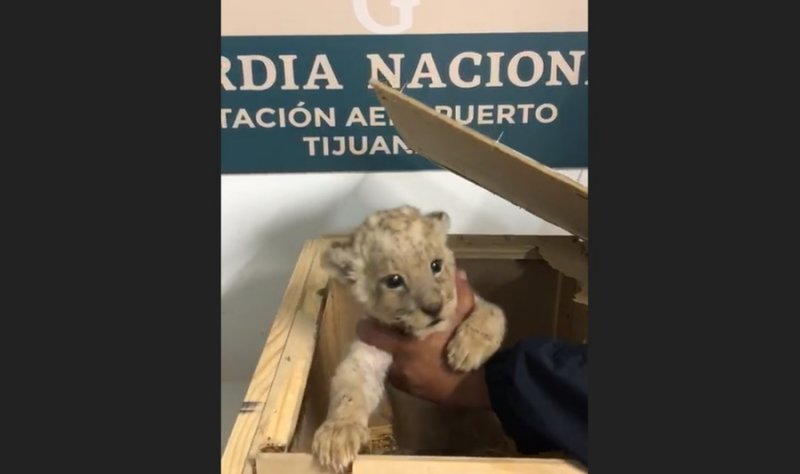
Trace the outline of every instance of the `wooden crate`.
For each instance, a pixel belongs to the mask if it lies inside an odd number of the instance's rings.
[[[381,84],[373,83],[377,96],[407,144],[421,154],[575,235],[565,236],[505,236],[451,235],[450,245],[476,291],[505,310],[508,319],[507,346],[526,336],[550,336],[580,344],[588,340],[588,191],[583,186]],[[309,240],[302,250],[222,457],[222,474],[322,473],[309,455],[312,436],[326,415],[330,378],[353,337],[359,310],[347,292],[327,277],[319,262],[322,253],[338,236]],[[359,456],[353,464],[353,473],[388,474],[411,472],[565,474],[583,472],[583,468],[557,455],[528,459],[517,455],[502,434],[499,423],[491,412],[446,411],[387,387],[388,395],[370,421],[372,439],[367,453]],[[394,451],[394,443],[412,450],[413,456]]]
[[[311,463],[310,444],[315,428],[324,420],[330,378],[349,343],[355,336],[355,322],[359,313],[348,293],[328,278],[320,264],[320,254],[336,237],[324,237],[306,242],[299,258],[234,426],[222,459],[222,474],[321,472]],[[552,248],[562,245],[572,249],[576,244],[572,237],[475,236],[455,235],[449,240],[460,267],[465,269],[476,291],[505,308],[509,322],[506,346],[528,335],[553,336],[575,342],[587,340],[587,307],[573,300],[578,287],[577,280],[553,268],[542,257],[538,247]],[[558,459],[487,457],[368,455],[360,455],[354,464],[353,472],[385,474],[415,469],[421,463],[433,472],[483,473],[488,472],[567,473],[582,471],[567,461]],[[393,422],[393,410],[419,410],[410,397],[392,399],[394,407],[386,401],[369,423],[379,440],[382,431]],[[499,426],[487,426],[485,418],[459,419],[458,431],[469,432],[470,428],[491,441],[495,440]],[[426,433],[436,433],[423,420],[415,419],[414,424]]]

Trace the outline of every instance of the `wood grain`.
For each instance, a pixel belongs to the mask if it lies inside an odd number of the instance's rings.
[[[312,265],[304,285],[304,291],[301,304],[297,309],[290,334],[286,341],[279,365],[272,385],[279,389],[271,390],[268,396],[253,448],[261,450],[285,450],[289,444],[294,433],[314,353],[320,316],[323,311],[329,277],[318,262],[321,249],[318,245],[317,250],[312,259]]]
[[[587,472],[584,468],[565,460],[557,459],[525,458],[477,458],[455,457],[360,455],[353,464],[352,474],[496,474],[500,473],[515,474],[583,474]],[[260,453],[257,458],[258,472],[262,474],[331,474],[316,465],[311,455],[304,453]]]
[[[484,458],[416,456],[372,456],[366,455],[358,458],[354,464],[352,474],[404,474],[408,473],[421,474],[497,474],[501,473],[516,474],[580,474],[588,472],[581,467],[568,461],[559,459],[521,458]]]
[[[544,220],[588,241],[588,188],[525,155],[474,130],[436,111],[432,108],[374,79],[371,83],[378,98],[406,144],[417,153],[540,217]]]
[[[314,267],[322,241],[312,240],[304,244],[280,306],[274,320],[239,413],[233,427],[221,459],[221,474],[252,474],[254,465],[252,459],[253,450],[259,447],[255,444],[261,423],[272,423],[269,417],[264,418],[264,411],[273,388],[279,391],[286,389],[285,384],[274,384],[281,362],[287,362],[283,355],[292,332],[299,308],[304,300],[307,281]],[[279,381],[289,377],[285,368]],[[304,323],[297,327],[305,332],[308,324]],[[270,405],[274,411],[277,401]],[[304,382],[294,381],[295,386]],[[301,374],[295,371],[295,379]]]

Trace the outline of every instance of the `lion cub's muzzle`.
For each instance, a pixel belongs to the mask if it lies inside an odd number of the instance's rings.
[[[443,305],[441,300],[434,302],[425,304],[419,306],[420,311],[432,319],[427,325],[427,328],[439,323],[442,319],[440,315],[442,310]]]

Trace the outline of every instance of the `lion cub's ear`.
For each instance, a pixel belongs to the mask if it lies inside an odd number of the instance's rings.
[[[444,234],[448,234],[450,227],[450,217],[446,212],[442,211],[437,211],[431,212],[425,216],[435,222],[440,231]]]
[[[334,242],[329,248],[324,251],[321,260],[323,268],[330,273],[333,278],[344,284],[353,284],[356,280],[356,273],[361,267],[361,262],[352,245],[352,241],[347,243],[338,242]]]

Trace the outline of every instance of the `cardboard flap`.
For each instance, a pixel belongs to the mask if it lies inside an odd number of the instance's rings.
[[[588,188],[507,146],[493,140],[378,81],[372,81],[371,85],[405,143],[418,154],[498,195],[536,215],[544,220],[588,241]]]

